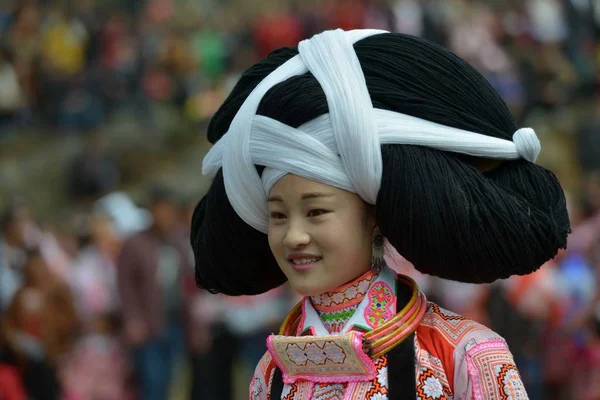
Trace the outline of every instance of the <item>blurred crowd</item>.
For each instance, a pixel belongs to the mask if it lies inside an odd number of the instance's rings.
[[[481,70],[504,97],[520,120],[535,108],[553,109],[581,96],[591,97],[595,93],[598,77],[598,49],[596,41],[600,14],[597,0],[458,0],[450,2],[435,0],[383,0],[279,1],[259,0],[250,5],[242,1],[130,0],[123,2],[104,0],[22,0],[14,7],[0,5],[0,123],[11,128],[36,123],[58,131],[96,127],[116,110],[126,106],[142,114],[150,102],[172,103],[193,121],[209,118],[241,71],[276,48],[293,44],[322,30],[335,27],[350,29],[366,27],[407,33],[428,38],[447,46]]]
[[[194,203],[173,189],[152,185],[140,207],[127,194],[118,192],[119,167],[104,150],[103,128],[115,112],[128,112],[144,125],[155,103],[176,109],[182,120],[204,123],[214,112],[244,69],[276,48],[291,45],[327,28],[376,28],[422,36],[445,45],[479,69],[504,98],[521,126],[532,120],[543,121],[572,106],[582,110],[571,132],[572,147],[558,147],[558,152],[571,152],[579,165],[568,194],[573,230],[567,249],[534,274],[483,286],[464,285],[421,276],[399,256],[389,252],[402,271],[416,277],[428,297],[445,307],[487,324],[508,339],[532,399],[600,400],[600,194],[600,46],[600,0],[339,0],[257,1],[227,0],[82,0],[78,1],[24,0],[11,7],[0,3],[0,137],[35,127],[55,136],[70,131],[85,133],[86,146],[65,173],[74,217],[50,227],[17,193],[3,193],[4,208],[0,216],[0,398],[89,400],[134,399],[246,399],[249,374],[265,349],[265,336],[276,329],[297,298],[284,287],[257,297],[229,299],[196,290],[188,235]]]

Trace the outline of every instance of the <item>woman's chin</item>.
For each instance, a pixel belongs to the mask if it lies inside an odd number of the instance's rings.
[[[319,295],[327,291],[331,288],[324,286],[322,281],[317,281],[312,284],[309,282],[301,282],[290,280],[290,284],[293,290],[298,294],[305,297],[310,296]]]

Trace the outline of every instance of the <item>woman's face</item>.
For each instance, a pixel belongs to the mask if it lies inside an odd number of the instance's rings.
[[[270,191],[268,204],[270,217],[268,233],[269,245],[280,267],[295,291],[304,296],[320,294],[334,289],[358,277],[369,269],[371,260],[372,238],[375,221],[374,215],[358,195],[324,184],[294,175],[288,173]]]

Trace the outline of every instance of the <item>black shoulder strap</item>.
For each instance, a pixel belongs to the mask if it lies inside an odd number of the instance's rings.
[[[415,374],[414,332],[402,343],[388,353],[388,386],[389,390],[388,397],[389,400],[414,400],[416,395]],[[283,389],[282,373],[279,368],[275,368],[271,389],[270,400],[280,400]],[[408,287],[397,282],[397,310],[402,309],[408,302],[412,293]]]
[[[416,395],[415,363],[414,340],[414,332],[399,345],[387,353],[388,363],[388,400],[414,400]],[[401,310],[409,301],[412,293],[411,289],[406,285],[402,284],[401,281],[397,281],[397,310]]]
[[[280,400],[284,385],[283,383],[281,370],[277,367],[275,367],[274,372],[272,384],[271,386],[270,397],[271,400]]]

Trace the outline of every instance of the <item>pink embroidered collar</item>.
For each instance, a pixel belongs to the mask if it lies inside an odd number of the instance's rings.
[[[377,272],[370,270],[369,271],[349,283],[348,283],[333,291],[309,297],[316,311],[330,312],[357,305],[361,302],[368,290],[373,280],[378,274]]]
[[[310,297],[310,303],[319,316],[327,332],[331,334],[340,333],[354,314],[357,309],[364,298],[371,284],[377,277],[378,273],[370,270],[351,282],[346,284],[334,291]]]

